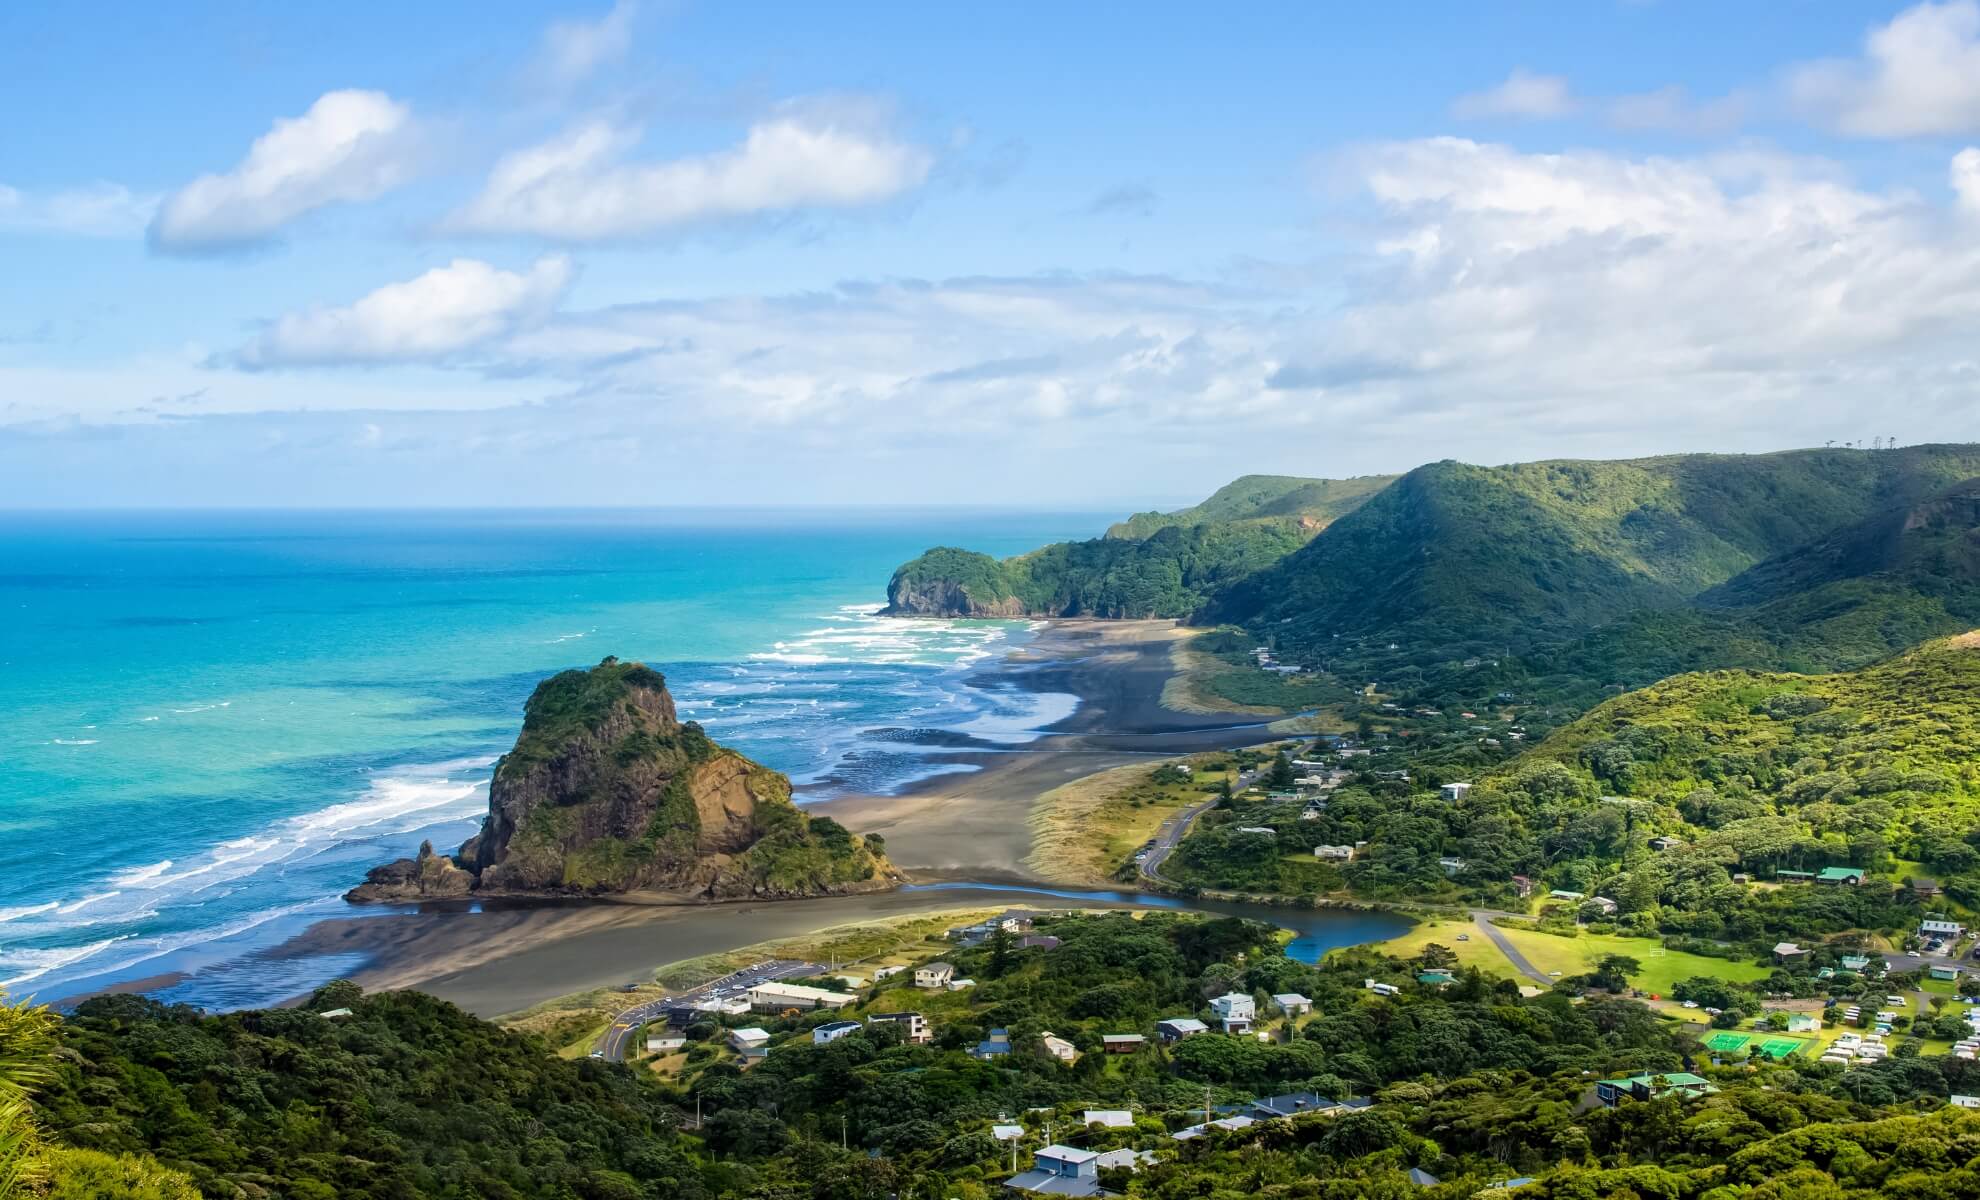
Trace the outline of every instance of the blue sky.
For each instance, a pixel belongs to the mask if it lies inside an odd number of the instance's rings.
[[[1972,436],[1980,273],[1980,5],[1436,5],[1380,12],[1291,4],[1216,15],[1196,6],[724,6],[649,1],[614,5],[68,6],[0,11],[0,270],[0,506],[987,502],[1121,506],[1191,498],[1244,471],[1353,475],[1448,457],[1480,461]]]

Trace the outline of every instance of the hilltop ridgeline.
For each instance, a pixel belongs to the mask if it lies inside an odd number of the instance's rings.
[[[1282,559],[1389,485],[1392,475],[1336,480],[1247,475],[1222,488],[1199,505],[1169,513],[1145,512],[1111,526],[1103,538],[1055,544],[1005,560],[951,546],[932,549],[899,568],[889,582],[887,616],[1187,618],[1223,589]]]
[[[808,818],[792,803],[789,779],[711,741],[697,724],[680,722],[661,674],[642,664],[608,658],[590,670],[567,670],[540,683],[526,704],[524,724],[514,748],[497,763],[490,786],[489,811],[479,832],[449,857],[422,845],[419,855],[376,868],[346,898],[356,902],[443,899],[487,895],[592,895],[651,890],[703,901],[755,897],[794,897],[889,889],[899,881],[877,837],[856,837],[828,818]]]

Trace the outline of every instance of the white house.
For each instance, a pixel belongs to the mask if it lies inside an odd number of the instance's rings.
[[[1964,933],[1964,926],[1958,923],[1939,919],[1927,919],[1920,922],[1919,931],[1921,935],[1937,937],[1958,936]]]
[[[897,975],[908,969],[903,965],[895,965],[876,968],[873,973],[873,979],[877,982]]]
[[[905,1040],[911,1044],[924,1044],[932,1040],[932,1034],[923,1015],[917,1012],[889,1012],[869,1015],[866,1022],[869,1026],[879,1023],[890,1023],[903,1030]]]
[[[1371,991],[1380,996],[1394,996],[1400,993],[1400,988],[1394,985],[1376,982],[1373,978],[1364,979],[1364,988]]]
[[[863,1027],[859,1022],[848,1020],[830,1022],[812,1029],[812,1037],[815,1045],[823,1045],[860,1031]]]
[[[1071,1042],[1058,1036],[1047,1030],[1041,1035],[1040,1045],[1045,1054],[1065,1063],[1072,1063],[1077,1061],[1079,1054]]]
[[[770,1033],[756,1026],[732,1031],[729,1040],[731,1047],[746,1054],[763,1050],[770,1040]]]
[[[916,968],[914,979],[915,986],[931,990],[944,988],[954,976],[955,968],[946,962],[935,962]]]
[[[1971,1109],[1980,1109],[1980,1097],[1965,1095],[1955,1094],[1950,1096],[1949,1103],[1954,1106]]]
[[[1469,783],[1460,782],[1445,784],[1440,787],[1440,797],[1444,800],[1453,802],[1462,800],[1473,786]]]
[[[649,1053],[670,1053],[683,1049],[686,1044],[686,1037],[677,1035],[650,1035],[646,1042],[646,1048]]]
[[[1090,1109],[1083,1112],[1083,1124],[1090,1126],[1098,1124],[1106,1128],[1132,1128],[1134,1123],[1132,1113],[1127,1110],[1094,1110]]]
[[[1231,992],[1213,999],[1210,1003],[1212,1011],[1219,1019],[1226,1033],[1238,1033],[1247,1032],[1256,1019],[1256,1003],[1252,996],[1243,993]]]
[[[1576,902],[1586,900],[1586,893],[1564,889],[1554,889],[1549,892],[1549,899]]]
[[[1462,858],[1454,857],[1443,857],[1438,860],[1439,867],[1448,875],[1456,875],[1465,869],[1465,863]]]
[[[975,987],[975,980],[967,978],[950,980],[945,986],[948,991],[955,992],[969,989]]]
[[[1273,994],[1272,1000],[1282,1013],[1291,1016],[1307,1013],[1312,1010],[1312,1001],[1307,997],[1295,993]]]
[[[1337,861],[1349,861],[1353,859],[1355,852],[1354,847],[1346,845],[1327,845],[1323,844],[1314,846],[1312,853],[1317,859]]]
[[[1021,1138],[1024,1134],[1024,1126],[1017,1124],[999,1123],[993,1125],[991,1131],[993,1138],[1000,1142],[1010,1141]]]
[[[850,993],[773,980],[751,988],[745,993],[749,1006],[759,1011],[774,1012],[789,1008],[805,1010],[821,1008],[838,1009],[855,1003],[859,997]]]

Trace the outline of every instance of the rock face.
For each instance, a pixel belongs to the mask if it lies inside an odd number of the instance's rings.
[[[712,742],[696,724],[680,722],[662,676],[648,667],[609,658],[589,671],[566,671],[542,683],[530,698],[516,747],[496,765],[483,829],[449,858],[422,846],[419,856],[376,868],[346,898],[356,902],[443,899],[499,895],[595,895],[636,891],[662,892],[695,899],[801,896],[888,889],[900,881],[877,837],[858,838],[828,818],[809,818],[792,803],[788,779]]]
[[[955,580],[942,578],[905,579],[898,572],[888,588],[888,604],[882,614],[890,616],[927,616],[981,618],[1015,618],[1038,615],[1026,612],[1023,604],[1015,595],[983,599],[973,596],[965,585]]]

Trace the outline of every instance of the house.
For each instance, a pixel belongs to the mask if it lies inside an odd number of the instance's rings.
[[[1376,982],[1372,979],[1365,979],[1364,988],[1373,992],[1379,996],[1394,996],[1400,994],[1400,988],[1392,984]]]
[[[1744,885],[1752,883],[1752,878],[1750,874],[1743,872],[1737,872],[1732,874],[1731,881],[1736,884]]]
[[[1441,799],[1454,802],[1463,800],[1471,788],[1471,783],[1460,783],[1443,784],[1439,790]]]
[[[1295,993],[1283,993],[1272,995],[1273,1004],[1283,1013],[1288,1016],[1294,1016],[1312,1012],[1312,1002],[1308,997]]]
[[[1276,837],[1278,832],[1270,827],[1254,826],[1239,827],[1235,832],[1246,834],[1266,835]]]
[[[1777,963],[1785,964],[1806,959],[1813,951],[1803,948],[1792,942],[1779,942],[1773,948],[1772,953]]]
[[[1594,896],[1582,905],[1584,915],[1591,909],[1603,916],[1612,916],[1617,912],[1619,907],[1617,902],[1610,898],[1602,896]]]
[[[1064,1063],[1070,1064],[1076,1062],[1080,1055],[1071,1042],[1048,1031],[1040,1036],[1040,1048],[1044,1054]]]
[[[1256,1019],[1256,1001],[1248,994],[1232,992],[1213,999],[1210,1003],[1211,1009],[1220,1021],[1225,1033],[1247,1033]]]
[[[1087,1126],[1098,1125],[1107,1128],[1132,1128],[1134,1124],[1133,1114],[1127,1110],[1097,1110],[1089,1109],[1084,1111],[1082,1123]]]
[[[915,987],[933,990],[944,988],[954,976],[955,970],[953,965],[943,962],[935,962],[916,968],[914,978]]]
[[[1587,898],[1585,893],[1564,889],[1555,889],[1550,891],[1549,898],[1555,900],[1573,902],[1580,902]]]
[[[1098,1181],[1098,1152],[1055,1144],[1035,1152],[1033,1168],[1003,1181],[1005,1188],[1013,1191],[1072,1196],[1104,1196]]]
[[[1438,860],[1438,864],[1447,876],[1453,876],[1465,870],[1465,862],[1462,858],[1454,857],[1443,857]]]
[[[683,1049],[686,1044],[686,1037],[678,1035],[656,1035],[647,1037],[646,1048],[649,1053],[671,1053]]]
[[[865,1021],[869,1027],[877,1023],[892,1023],[903,1031],[905,1041],[910,1044],[926,1044],[932,1040],[932,1033],[923,1015],[917,1012],[889,1012],[869,1015]]]
[[[1915,897],[1922,898],[1929,898],[1938,896],[1943,893],[1943,889],[1935,879],[1923,877],[1915,877],[1911,880],[1910,887]]]
[[[863,1027],[859,1021],[841,1020],[827,1023],[814,1028],[812,1032],[814,1045],[823,1045],[860,1031]]]
[[[745,994],[749,1007],[757,1011],[778,1012],[788,1009],[810,1010],[820,1008],[841,1008],[855,1003],[859,997],[850,993],[773,980],[748,989]]]
[[[1109,1034],[1102,1036],[1103,1051],[1110,1054],[1129,1054],[1139,1052],[1146,1043],[1145,1035],[1135,1034]]]
[[[757,1027],[749,1027],[732,1031],[729,1038],[730,1046],[746,1055],[766,1053],[770,1036],[769,1032]]]
[[[1095,1161],[1095,1166],[1100,1169],[1115,1168],[1125,1168],[1131,1171],[1138,1171],[1142,1166],[1153,1165],[1156,1159],[1152,1151],[1124,1148],[1102,1152]]]
[[[1423,1187],[1431,1187],[1438,1186],[1441,1181],[1435,1176],[1419,1168],[1411,1167],[1407,1174],[1409,1182],[1416,1186]]]
[[[1832,866],[1823,868],[1815,875],[1815,881],[1819,884],[1838,884],[1857,885],[1862,883],[1866,872],[1862,868]]]
[[[1622,1099],[1648,1100],[1667,1094],[1675,1094],[1686,1097],[1704,1096],[1719,1090],[1697,1074],[1679,1073],[1649,1074],[1617,1079],[1601,1080],[1595,1086],[1596,1098],[1604,1105],[1613,1107]]]
[[[991,1133],[994,1139],[1000,1142],[1010,1141],[1022,1138],[1025,1131],[1023,1125],[1006,1123],[999,1123],[992,1126]]]
[[[1922,937],[1957,937],[1964,933],[1964,926],[1958,923],[1941,919],[1929,919],[1920,921],[1919,932]]]
[[[1955,1094],[1950,1096],[1949,1103],[1954,1106],[1970,1109],[1980,1109],[1980,1097],[1965,1095]]]
[[[1288,1117],[1315,1112],[1326,1112],[1342,1107],[1334,1101],[1313,1092],[1298,1092],[1252,1101],[1250,1115],[1262,1120]]]
[[[1517,896],[1521,899],[1529,898],[1533,890],[1533,882],[1529,877],[1522,875],[1515,875],[1511,877]]]
[[[1777,869],[1774,873],[1774,878],[1780,883],[1802,883],[1811,882],[1814,878],[1814,873],[1808,871],[1784,869]]]
[[[1417,982],[1423,985],[1437,987],[1449,986],[1455,982],[1455,978],[1452,972],[1446,969],[1427,969],[1416,976]]]
[[[1855,972],[1860,972],[1866,969],[1871,961],[1869,956],[1857,954],[1858,955],[1843,955],[1840,959],[1840,964],[1843,969]]]
[[[1012,1051],[1007,1028],[993,1028],[988,1031],[986,1038],[968,1051],[969,1055],[980,1060],[986,1060],[996,1057],[1007,1056]]]
[[[896,965],[877,968],[873,971],[873,980],[877,982],[897,975],[908,969],[903,965]]]
[[[954,992],[970,989],[976,986],[973,979],[965,978],[961,979],[953,979],[946,984],[946,990]]]
[[[1932,980],[1953,981],[1958,979],[1960,975],[1958,968],[1950,966],[1932,965],[1928,967],[1928,975]]]
[[[1310,805],[1301,811],[1299,818],[1302,821],[1312,821],[1320,819],[1325,813],[1326,808],[1325,804]]]
[[[1354,858],[1355,852],[1354,847],[1346,845],[1329,845],[1323,844],[1314,846],[1312,852],[1315,857],[1322,860],[1339,861],[1350,861]]]
[[[1255,1118],[1239,1114],[1186,1128],[1171,1134],[1172,1140],[1183,1141],[1194,1139],[1213,1129],[1231,1131],[1246,1128],[1257,1123]]]
[[[1156,1027],[1158,1035],[1164,1043],[1171,1043],[1208,1031],[1208,1025],[1194,1018],[1174,1018],[1158,1021]]]
[[[1821,1022],[1819,1018],[1810,1013],[1793,1013],[1787,1017],[1787,1033],[1812,1033],[1821,1030]]]
[[[1682,844],[1677,838],[1666,836],[1659,836],[1649,840],[1648,845],[1651,850],[1661,852],[1676,848]]]

